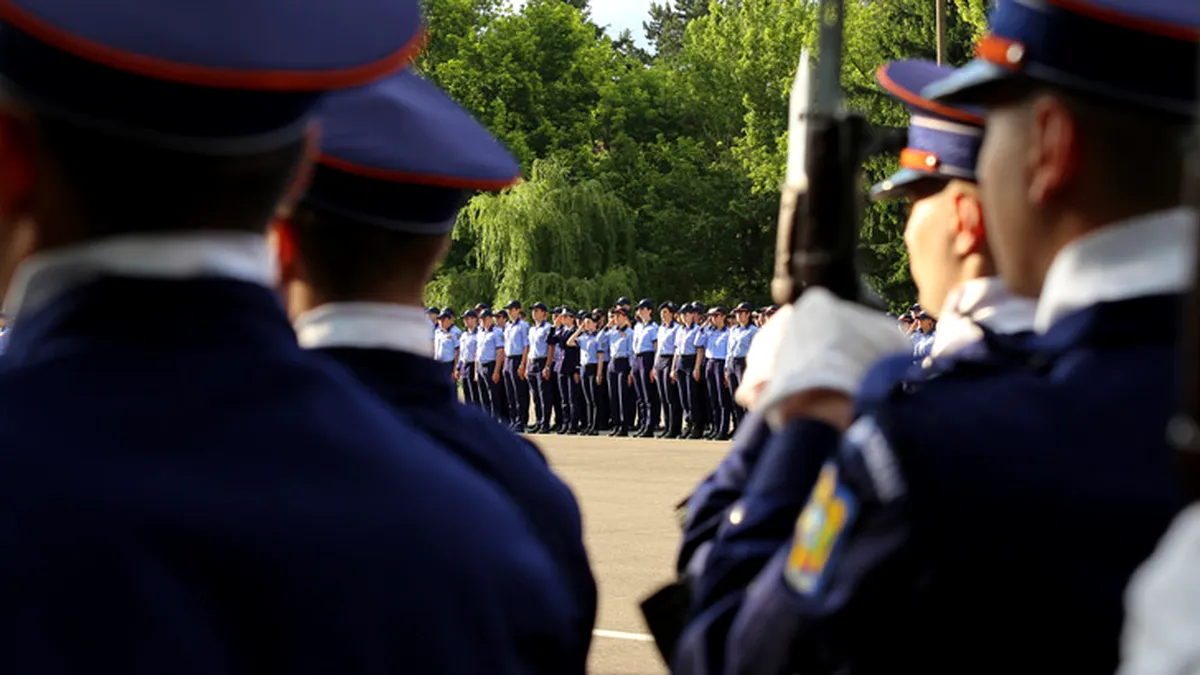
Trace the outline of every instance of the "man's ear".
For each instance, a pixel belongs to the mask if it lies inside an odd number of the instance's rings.
[[[960,191],[954,195],[954,204],[956,216],[956,229],[954,239],[954,252],[961,257],[980,252],[985,244],[985,231],[981,204],[976,195]]]
[[[0,221],[14,224],[27,218],[32,214],[35,201],[35,191],[37,159],[36,141],[37,135],[36,123],[28,116],[20,112],[0,108]]]
[[[1074,178],[1080,167],[1081,155],[1079,123],[1073,113],[1064,101],[1051,95],[1038,96],[1030,105],[1031,143],[1031,179],[1029,187],[1029,198],[1033,203],[1044,204],[1065,189]]]

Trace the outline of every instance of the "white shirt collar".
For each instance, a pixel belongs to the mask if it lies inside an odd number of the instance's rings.
[[[429,324],[422,307],[368,302],[327,303],[302,314],[294,323],[300,346],[309,349],[337,347],[376,348],[405,352],[428,358],[433,356],[432,343],[429,338]]]
[[[982,339],[981,325],[997,333],[1008,334],[1032,330],[1036,308],[1036,301],[1013,295],[999,277],[985,277],[970,280],[959,285],[949,294],[946,303],[939,316],[937,330],[933,333],[932,358],[955,352]]]
[[[213,277],[228,278],[272,287],[277,277],[277,266],[265,236],[247,233],[206,231],[164,234],[118,236],[31,255],[17,269],[4,303],[5,310],[17,321],[22,313],[35,312],[61,295],[104,276],[170,279]]]
[[[1100,303],[1183,291],[1191,284],[1196,232],[1196,213],[1188,208],[1176,208],[1113,224],[1078,239],[1061,250],[1049,268],[1037,309],[1034,329],[1044,333],[1058,320],[1075,311]]]

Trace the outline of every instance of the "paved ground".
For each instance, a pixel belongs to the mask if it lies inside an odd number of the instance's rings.
[[[638,607],[639,600],[671,579],[679,530],[673,515],[673,506],[721,460],[727,450],[729,443],[596,437],[569,437],[539,435],[530,437],[543,448],[556,470],[573,488],[582,506],[586,536],[599,588],[599,615],[591,655],[590,675],[661,675],[667,671],[649,637]]]

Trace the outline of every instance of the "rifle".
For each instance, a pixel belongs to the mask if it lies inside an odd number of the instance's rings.
[[[861,185],[862,164],[870,154],[889,151],[898,153],[905,145],[907,129],[872,128],[861,114],[845,111],[840,83],[844,26],[844,0],[820,0],[818,11],[820,23],[815,99],[810,84],[812,80],[807,50],[802,50],[789,102],[789,141],[787,171],[781,195],[775,265],[772,293],[778,305],[794,301],[807,286],[823,286],[843,298],[875,306],[881,305],[865,288],[856,269],[855,258],[864,197]],[[662,657],[669,664],[689,616],[692,601],[690,581],[678,570],[682,578],[659,589],[641,603],[642,612]],[[686,499],[675,509],[682,522],[686,518]]]
[[[790,98],[788,165],[780,202],[772,295],[778,305],[794,302],[807,286],[824,287],[841,298],[878,307],[882,305],[864,286],[855,264],[863,201],[861,182],[863,162],[873,153],[898,152],[906,143],[906,129],[870,126],[862,114],[845,110],[840,82],[844,28],[844,4],[842,0],[821,0],[819,8],[819,45],[815,96],[811,90],[807,51],[802,51]]]
[[[1194,272],[1195,278],[1193,287],[1184,305],[1179,351],[1181,379],[1180,408],[1168,427],[1168,439],[1174,447],[1176,462],[1183,485],[1193,500],[1200,500],[1200,273]],[[1200,212],[1200,112],[1198,110],[1186,152],[1185,184],[1183,192],[1185,204]],[[1200,238],[1198,238],[1195,265],[1200,267]]]

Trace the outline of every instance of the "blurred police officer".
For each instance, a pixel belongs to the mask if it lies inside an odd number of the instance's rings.
[[[207,6],[133,1],[120,4],[29,0],[0,6],[3,94],[0,110],[0,241],[6,255],[17,223],[34,228],[36,248],[19,268],[4,302],[14,325],[0,385],[0,511],[5,514],[0,547],[0,644],[7,672],[52,674],[102,670],[125,673],[546,672],[567,662],[560,623],[572,618],[557,569],[507,498],[407,421],[400,420],[329,360],[301,350],[276,294],[266,231],[270,220],[298,194],[308,163],[305,136],[322,91],[361,85],[395,71],[414,56],[420,30],[417,3],[287,3],[253,0]],[[428,354],[429,334],[418,292],[412,310],[413,343]]]
[[[564,588],[572,600],[568,615],[553,617],[558,625],[530,625],[528,617],[515,616],[510,630],[523,630],[530,670],[584,673],[595,610],[595,588],[583,546],[580,513],[570,490],[555,477],[536,448],[474,407],[459,403],[452,384],[419,347],[415,321],[423,288],[446,252],[457,213],[474,189],[499,189],[519,179],[517,163],[492,136],[438,89],[409,70],[374,85],[331,96],[321,107],[324,138],[312,185],[293,218],[276,226],[282,275],[300,343],[337,362],[384,399],[397,414],[439,442],[445,454],[454,456],[501,490],[517,508],[533,535],[556,564],[557,575],[541,580],[547,589]],[[478,565],[466,540],[453,552]],[[472,604],[464,612],[491,612]],[[465,313],[473,323],[474,309]]]
[[[508,317],[508,324],[504,328],[504,349],[506,360],[504,373],[506,397],[508,402],[511,430],[518,432],[525,432],[528,424],[529,406],[529,389],[525,381],[528,375],[526,366],[529,349],[529,324],[521,317],[522,307],[520,300],[512,300],[504,307]]]
[[[499,366],[504,362],[503,333],[495,326],[495,315],[491,309],[484,307],[480,312],[480,324],[477,330],[476,380],[481,407],[488,411],[493,418],[508,424],[509,414],[500,395],[503,390],[503,385]]]

